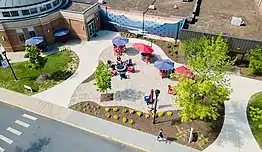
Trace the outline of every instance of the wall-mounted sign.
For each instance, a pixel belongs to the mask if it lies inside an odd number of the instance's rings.
[[[5,69],[9,67],[8,61],[5,59],[1,61],[2,67]]]

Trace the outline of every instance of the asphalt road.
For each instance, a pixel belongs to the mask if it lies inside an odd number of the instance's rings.
[[[70,126],[56,121],[45,117],[40,116],[22,109],[5,104],[0,101],[0,152],[138,152],[138,150],[132,148],[115,142],[107,139],[79,129]]]

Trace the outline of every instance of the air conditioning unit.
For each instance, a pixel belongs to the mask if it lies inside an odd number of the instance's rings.
[[[148,9],[155,10],[155,8],[156,10],[155,5],[149,5]]]
[[[102,4],[106,4],[106,0],[98,0],[98,3]]]

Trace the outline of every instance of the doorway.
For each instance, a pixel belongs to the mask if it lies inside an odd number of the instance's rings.
[[[96,32],[96,28],[94,20],[93,20],[89,23],[88,24],[88,33],[90,39]]]

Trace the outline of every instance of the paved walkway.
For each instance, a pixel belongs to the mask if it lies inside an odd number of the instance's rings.
[[[198,152],[198,150],[193,149],[189,147],[179,144],[175,142],[168,143],[162,142],[157,142],[155,136],[133,129],[120,125],[107,121],[103,120],[99,118],[77,112],[55,104],[47,102],[42,100],[27,96],[4,89],[0,88],[0,101],[3,101],[5,103],[20,107],[43,116],[68,124],[79,128],[113,140],[137,148],[147,151],[154,152],[161,152],[159,151],[168,152],[174,152],[174,150],[178,152]]]

